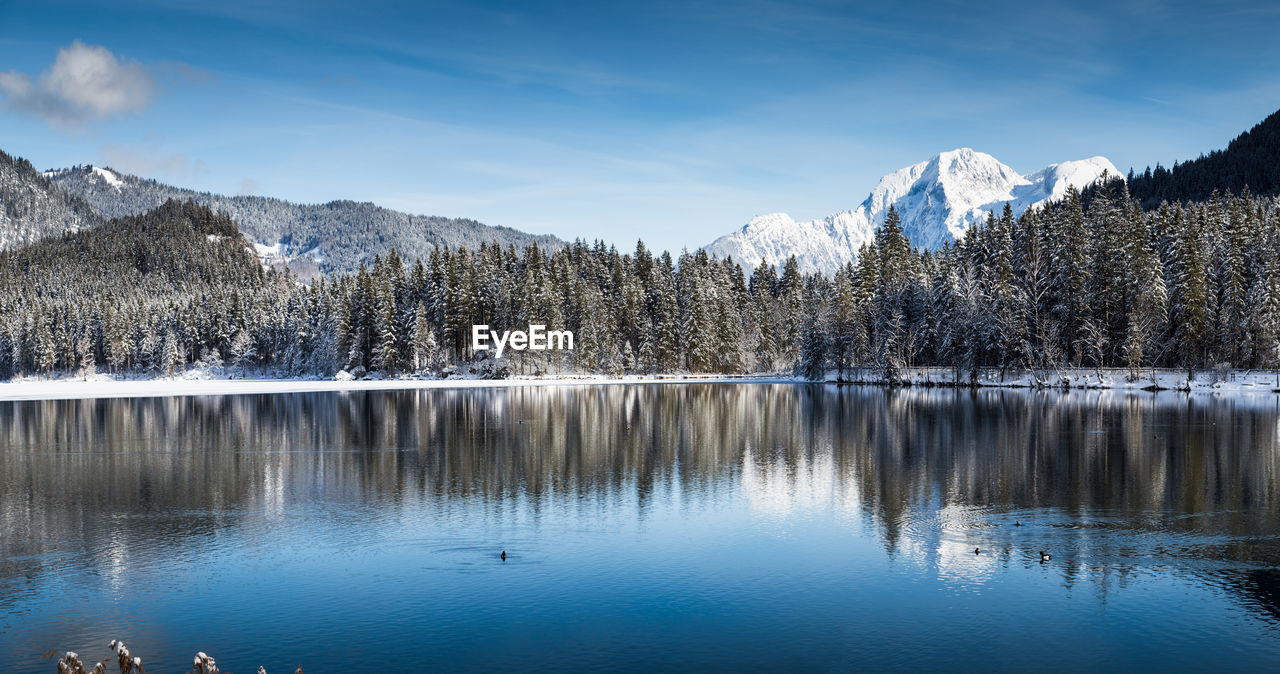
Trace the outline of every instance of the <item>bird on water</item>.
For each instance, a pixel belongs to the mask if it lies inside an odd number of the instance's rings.
[[[977,555],[981,553],[981,552],[980,548],[975,548],[974,554]]]
[[[1051,560],[1051,555],[1044,551],[1040,551],[1040,561],[1043,563]]]
[[[507,553],[503,550],[500,555],[500,558],[504,561],[505,561],[507,557]]]

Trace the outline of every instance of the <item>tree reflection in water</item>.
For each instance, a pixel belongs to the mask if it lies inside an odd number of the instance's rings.
[[[87,573],[123,578],[138,560],[188,554],[228,531],[269,528],[264,522],[321,507],[336,522],[358,523],[363,509],[447,517],[465,504],[497,519],[516,512],[534,524],[552,510],[590,517],[603,509],[656,518],[652,500],[678,498],[682,508],[696,509],[739,497],[761,522],[784,524],[813,511],[838,511],[852,525],[872,532],[894,564],[934,566],[960,585],[1004,565],[1038,565],[1040,548],[1053,550],[1051,568],[1066,584],[1091,583],[1103,594],[1150,568],[1201,577],[1234,593],[1267,620],[1280,621],[1276,444],[1280,418],[1274,396],[1232,399],[1164,393],[968,391],[769,384],[579,386],[0,403],[0,597],[16,595],[35,579]]]

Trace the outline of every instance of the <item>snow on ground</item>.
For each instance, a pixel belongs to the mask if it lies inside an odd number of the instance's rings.
[[[269,246],[256,242],[252,243],[257,255],[264,265],[269,265],[274,262],[280,261],[284,261],[283,246],[278,240],[273,245]]]
[[[984,369],[972,380],[968,371],[958,373],[952,368],[908,368],[901,373],[899,384],[914,386],[955,386],[958,379],[960,385],[975,385],[981,388],[1092,389],[1157,391],[1175,391],[1187,393],[1280,393],[1280,374],[1275,370],[1197,370],[1189,379],[1187,370],[1141,368],[1135,378],[1128,369],[1103,369],[1085,368],[1038,371],[1022,370],[1008,370],[1003,374],[997,369]],[[826,381],[833,382],[884,384],[877,372],[868,370],[846,372],[843,378],[833,371],[826,374]]]
[[[30,378],[0,383],[0,401],[132,397],[148,397],[342,391],[399,390],[640,384],[739,383],[812,383],[801,379],[772,375],[723,376],[711,375],[676,375],[607,377],[594,375],[564,375],[486,379],[470,375],[445,379],[294,379],[255,375],[243,379],[230,376],[210,377],[208,373],[195,368],[177,378],[119,379],[97,374],[87,378]],[[1007,371],[1004,376],[994,370],[983,370],[976,380],[977,388],[998,389],[1160,391],[1165,395],[1207,394],[1257,396],[1272,400],[1280,396],[1280,383],[1274,370],[1223,371],[1197,370],[1189,382],[1186,370],[1142,370],[1139,377],[1131,380],[1129,370],[1076,369],[1047,372]],[[955,387],[955,371],[949,368],[912,368],[904,371],[898,384],[915,387]],[[834,371],[827,373],[826,383],[881,385],[885,383],[871,370],[847,372],[842,379]],[[971,385],[967,371],[959,377],[961,387]]]
[[[486,379],[472,378],[430,379],[375,379],[353,380],[285,379],[264,377],[236,379],[163,378],[151,379],[114,379],[101,375],[83,379],[28,379],[10,382],[0,382],[0,401],[217,395],[344,391],[400,390],[633,384],[716,383],[795,383],[794,379],[774,377],[680,376],[628,376],[620,378],[597,376],[560,376],[536,378]]]
[[[93,173],[103,179],[107,184],[116,189],[120,190],[124,182],[114,173],[109,170],[96,166],[92,168]]]

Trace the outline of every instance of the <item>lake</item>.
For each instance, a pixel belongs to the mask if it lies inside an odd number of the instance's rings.
[[[90,663],[108,654],[106,642],[122,638],[152,673],[188,671],[194,652],[207,651],[226,672],[309,672],[421,671],[429,669],[919,669],[1012,670],[1277,668],[1280,662],[1280,407],[1275,396],[1224,398],[1166,393],[971,391],[737,383],[286,394],[0,403],[0,671],[55,672],[39,655],[49,649],[76,650]]]

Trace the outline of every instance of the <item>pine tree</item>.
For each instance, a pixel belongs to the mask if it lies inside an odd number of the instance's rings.
[[[804,323],[803,308],[803,280],[796,257],[792,255],[785,261],[778,283],[779,322],[776,331],[777,359],[790,365],[795,363],[799,355],[800,339]]]
[[[1126,321],[1124,355],[1126,363],[1135,377],[1147,354],[1156,349],[1156,342],[1167,321],[1168,295],[1161,263],[1149,233],[1146,220],[1135,201],[1130,201],[1126,210],[1126,231],[1125,235],[1124,306]]]
[[[415,372],[422,372],[435,367],[437,345],[434,333],[434,328],[430,325],[426,308],[420,300],[416,305],[413,332],[413,368]]]
[[[385,375],[394,375],[399,371],[400,349],[398,343],[397,327],[398,321],[391,279],[384,277],[377,290],[376,311],[376,319],[374,330],[377,346],[373,356],[373,368]]]
[[[658,270],[658,295],[654,320],[654,327],[656,334],[656,353],[658,370],[664,372],[674,372],[678,370],[681,360],[678,306],[674,277],[674,267],[670,255],[664,251]]]
[[[1190,212],[1183,211],[1176,216],[1177,228],[1173,235],[1170,253],[1169,275],[1173,280],[1171,291],[1171,322],[1174,327],[1174,346],[1182,366],[1191,369],[1201,366],[1205,362],[1206,342],[1210,331],[1208,305],[1208,262],[1200,226]]]
[[[161,364],[162,370],[167,376],[174,376],[177,372],[181,370],[184,364],[184,356],[178,340],[172,330],[167,330],[163,337],[163,355]]]
[[[1242,363],[1245,344],[1246,306],[1247,281],[1245,276],[1246,232],[1245,212],[1238,200],[1233,199],[1225,206],[1215,198],[1210,203],[1216,206],[1214,216],[1215,224],[1214,229],[1220,232],[1220,251],[1217,256],[1217,267],[1215,275],[1218,289],[1217,334],[1218,351],[1221,359],[1228,363],[1238,365]]]
[[[241,369],[242,376],[247,376],[247,370],[249,366],[253,365],[257,356],[256,346],[252,337],[246,331],[241,330],[234,336],[231,346],[231,351],[232,363]]]
[[[51,375],[56,366],[57,358],[56,345],[51,331],[41,315],[36,314],[33,321],[35,326],[34,337],[34,343],[35,365],[38,372],[47,376]]]
[[[852,276],[854,271],[850,263],[837,272],[833,285],[831,325],[832,335],[830,358],[837,371],[839,379],[843,380],[855,361],[855,351],[857,344],[858,324],[857,303],[853,288]]]
[[[1063,352],[1068,354],[1073,365],[1079,366],[1083,356],[1082,342],[1079,328],[1088,317],[1088,308],[1085,292],[1091,243],[1079,193],[1074,187],[1069,187],[1061,207],[1055,210],[1049,235],[1051,279],[1055,289],[1053,311],[1058,323],[1062,328],[1060,337],[1063,343]]]
[[[830,321],[831,317],[826,295],[825,284],[819,279],[813,279],[807,289],[806,305],[808,306],[803,323],[799,357],[795,367],[797,374],[813,380],[820,380],[824,378],[828,361]]]
[[[88,334],[83,334],[76,343],[76,351],[77,367],[82,378],[87,379],[96,373],[96,358],[93,348],[93,342]]]

